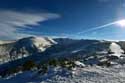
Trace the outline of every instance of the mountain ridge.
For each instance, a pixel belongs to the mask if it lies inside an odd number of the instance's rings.
[[[16,42],[11,42],[7,43],[5,42],[4,44],[0,44],[0,53],[1,51],[0,58],[1,56],[0,61],[2,64],[2,56],[4,61],[4,59],[6,59],[8,60],[4,62],[8,62],[9,58],[11,60],[9,61],[24,57],[26,57],[33,54],[34,51],[34,53],[37,52],[41,52],[46,50],[47,47],[48,49],[51,45],[56,44],[56,42],[49,38],[45,37],[27,37],[29,38],[24,38],[14,41]]]
[[[89,77],[95,80],[97,79],[90,76],[93,75],[96,77],[98,75],[103,77],[108,76],[108,73],[113,71],[115,72],[112,72],[116,74],[114,67],[120,66],[121,67],[116,69],[120,70],[116,72],[120,73],[120,77],[125,75],[121,75],[121,70],[125,69],[124,68],[123,64],[125,64],[125,42],[123,41],[116,41],[96,40],[84,40],[86,39],[78,40],[66,38],[59,38],[53,39],[45,37],[29,37],[27,38],[23,38],[16,41],[12,43],[1,44],[0,47],[1,54],[0,57],[1,64],[0,65],[0,76],[3,78],[0,78],[0,82],[2,82],[6,83],[8,80],[12,82],[16,81],[18,79],[23,80],[20,82],[24,81],[24,83],[28,83],[26,82],[30,81],[22,77],[31,78],[29,79],[36,78],[33,80],[29,80],[32,82],[33,81],[37,82],[35,79],[39,79],[40,83],[43,81],[46,83],[48,83],[47,79],[51,80],[50,83],[55,82],[59,83],[62,78],[64,82],[69,83],[70,80],[71,82],[73,77],[77,82],[81,82],[84,77],[86,78],[84,80]],[[117,75],[116,75],[118,79],[120,79],[119,75]],[[59,79],[55,76],[59,76],[60,78]],[[79,80],[76,80],[79,76]],[[103,72],[105,72],[104,76],[103,75]],[[97,72],[99,71],[104,71],[102,72]],[[103,78],[101,80],[105,81]],[[112,77],[113,79],[116,77]],[[2,79],[7,79],[5,80]],[[57,79],[56,81],[54,80]],[[92,80],[87,80],[90,81]]]

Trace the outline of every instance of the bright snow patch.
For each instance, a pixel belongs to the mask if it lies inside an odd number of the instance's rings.
[[[120,57],[122,54],[123,53],[125,52],[121,49],[120,45],[116,44],[117,43],[112,43],[110,46],[110,48],[111,52],[115,53],[111,55]]]
[[[35,37],[31,39],[36,47],[41,51],[45,51],[47,46],[48,47],[49,47],[54,44],[57,44],[55,41],[50,38],[46,37],[47,38],[41,37]]]
[[[85,64],[79,61],[75,61],[75,65],[83,67],[85,67]]]

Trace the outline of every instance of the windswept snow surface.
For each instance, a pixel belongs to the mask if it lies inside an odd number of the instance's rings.
[[[121,49],[120,45],[116,44],[117,43],[112,43],[110,46],[110,48],[111,52],[115,53],[112,55],[120,57],[122,54],[123,52],[124,54],[124,50]]]
[[[72,75],[71,71],[65,69],[59,68],[55,69],[51,69],[48,73],[44,75],[36,74],[33,72],[25,72],[16,76],[11,78],[12,79],[5,80],[1,79],[0,82],[1,83],[125,83],[125,66],[122,66],[118,65],[110,68],[101,67],[97,66],[81,68],[77,68],[74,70],[72,71],[74,72]]]

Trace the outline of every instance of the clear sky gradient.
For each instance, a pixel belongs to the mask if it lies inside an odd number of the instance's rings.
[[[125,40],[125,28],[115,25],[108,26],[104,28],[79,34],[78,33],[86,31],[93,28],[107,24],[121,19],[125,19],[125,0],[1,0],[0,3],[0,39],[14,39],[29,36],[35,36],[33,35],[40,36],[59,37],[66,37],[79,39],[100,39],[119,40]]]

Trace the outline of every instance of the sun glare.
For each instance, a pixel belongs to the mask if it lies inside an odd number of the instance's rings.
[[[120,20],[116,22],[116,24],[122,27],[125,27],[125,18],[124,20]]]

